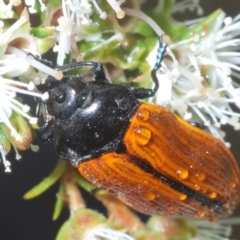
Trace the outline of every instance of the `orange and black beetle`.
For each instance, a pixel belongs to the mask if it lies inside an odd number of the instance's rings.
[[[140,212],[151,215],[167,215],[177,217],[193,217],[200,218],[205,217],[211,219],[227,216],[230,210],[234,209],[240,201],[240,182],[239,169],[233,156],[223,143],[209,134],[182,120],[165,107],[143,103],[137,100],[154,96],[159,86],[156,71],[160,68],[162,60],[166,50],[166,45],[160,37],[156,64],[151,73],[152,78],[155,85],[154,89],[134,88],[124,85],[112,84],[106,79],[103,67],[100,63],[92,62],[84,62],[74,63],[63,66],[55,66],[55,69],[63,71],[64,76],[61,82],[49,76],[46,81],[46,87],[50,97],[46,103],[48,112],[53,116],[52,120],[39,129],[39,137],[46,142],[53,140],[57,150],[62,157],[69,159],[74,166],[78,168],[79,172],[95,186],[104,188],[128,205]],[[68,70],[91,65],[91,70],[83,74],[67,75]],[[86,82],[80,81],[86,76],[93,76],[92,81]]]

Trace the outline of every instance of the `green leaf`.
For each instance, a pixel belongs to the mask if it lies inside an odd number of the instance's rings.
[[[175,33],[175,28],[180,24],[178,23],[177,23],[171,15],[172,9],[175,1],[173,0],[161,0],[157,5],[155,8],[146,10],[147,15],[148,15],[158,24],[165,34],[169,35],[171,38],[173,37]]]
[[[79,174],[80,173],[75,170],[73,172],[73,174],[74,178],[78,185],[88,192],[92,192],[95,188],[91,183]]]
[[[55,45],[56,41],[56,38],[52,38],[42,39],[36,38],[37,49],[40,54],[42,54],[46,52]]]
[[[50,187],[63,175],[66,165],[66,161],[63,159],[59,159],[59,160],[55,168],[49,176],[47,177],[37,185],[27,192],[23,197],[24,199],[28,200],[30,199],[38,196],[44,192]]]
[[[61,181],[57,195],[57,197],[54,209],[53,216],[53,220],[55,221],[59,217],[61,213],[63,208],[64,202],[63,198],[60,197],[63,196],[65,188],[64,189],[64,185]]]
[[[57,0],[49,0],[48,3],[51,8],[56,8],[61,6],[61,1]]]
[[[178,31],[180,34],[177,35],[174,39],[175,42],[183,40],[188,38],[191,37],[192,33],[197,34],[202,34],[200,33],[204,32],[204,28],[208,27],[210,32],[211,30],[211,25],[222,12],[222,10],[220,9],[218,9],[206,17],[201,21],[193,27],[189,29],[187,28],[186,27],[184,31],[182,28],[182,31]]]
[[[7,152],[9,152],[11,149],[11,144],[9,140],[5,134],[4,133],[1,127],[1,125],[5,124],[4,123],[0,123],[0,142],[3,147],[6,151]]]
[[[38,38],[45,38],[50,36],[53,35],[54,30],[53,29],[38,27],[36,28],[32,28],[30,32],[32,35]]]
[[[84,26],[82,29],[82,34],[88,35],[97,34],[101,35],[102,34],[101,30],[100,25],[92,25],[88,26]]]
[[[151,27],[145,22],[141,21],[138,21],[136,25],[133,30],[133,33],[137,33],[142,35],[146,37],[150,37],[155,36],[155,34]]]
[[[61,227],[56,237],[56,240],[70,240],[72,239],[71,228],[71,219],[70,219],[65,222],[64,223]]]

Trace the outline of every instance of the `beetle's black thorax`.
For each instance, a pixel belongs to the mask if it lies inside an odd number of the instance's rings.
[[[129,122],[136,109],[139,105],[139,102],[128,87],[122,85],[118,85],[106,83],[89,82],[86,86],[84,93],[85,98],[89,98],[88,103],[82,105],[85,107],[77,107],[73,113],[69,117],[65,118],[54,117],[53,137],[56,148],[60,155],[71,160],[73,165],[77,166],[81,160],[82,161],[98,157],[104,153],[112,151],[123,152],[125,148],[122,141],[123,136],[129,125]],[[76,102],[81,101],[81,94],[77,96],[80,100],[76,100]]]

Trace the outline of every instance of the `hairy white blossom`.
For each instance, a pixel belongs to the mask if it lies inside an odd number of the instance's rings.
[[[94,10],[99,14],[100,18],[104,19],[107,17],[106,12],[102,11],[98,4],[96,0],[63,0],[62,3],[62,9],[63,15],[58,20],[58,25],[56,29],[59,33],[58,40],[58,44],[54,47],[54,51],[58,52],[57,63],[62,65],[67,54],[71,52],[73,43],[76,39],[80,40],[85,38],[89,40],[91,36],[85,36],[82,32],[82,27],[92,25],[92,21],[91,16]],[[120,18],[124,16],[124,13],[120,7],[120,5],[125,1],[108,0],[109,4],[113,7],[117,14]],[[99,38],[102,36],[99,34]]]
[[[235,77],[240,78],[240,56],[239,52],[240,48],[240,15],[234,19],[226,18],[222,11],[211,25],[204,28],[201,33],[193,33],[192,36],[181,41],[169,44],[170,51],[175,54],[177,62],[166,60],[163,68],[164,76],[160,76],[160,89],[157,94],[155,99],[157,103],[168,105],[183,118],[186,120],[192,120],[199,121],[208,127],[211,133],[215,136],[223,140],[224,135],[219,128],[221,125],[230,124],[236,130],[240,130],[239,113],[233,110],[231,104],[235,104],[239,109],[240,105],[240,93],[239,82],[235,81]],[[148,58],[149,63],[153,63],[155,48]]]
[[[18,6],[21,2],[21,0],[12,0],[8,1],[0,0],[0,19],[4,19],[11,18],[13,17],[14,13],[12,9],[13,6]],[[7,2],[9,3],[6,3]]]
[[[25,0],[25,3],[28,7],[30,13],[33,14],[37,12],[35,8],[36,0]],[[43,0],[38,0],[39,3],[41,7],[41,10],[42,12],[46,10],[46,5],[41,1]]]
[[[119,231],[108,228],[105,228],[97,227],[91,229],[84,234],[83,240],[114,240],[112,239],[121,240],[134,240],[132,237],[126,234]]]
[[[192,224],[197,228],[197,232],[195,237],[192,237],[188,240],[231,240],[232,228],[232,226],[240,224],[240,218],[229,217],[231,218],[221,219],[215,222],[209,223],[208,221],[204,220],[196,220],[192,221]]]

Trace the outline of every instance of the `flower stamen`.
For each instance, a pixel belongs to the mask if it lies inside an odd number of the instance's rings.
[[[44,72],[49,75],[54,77],[55,79],[60,80],[62,79],[63,75],[64,74],[60,71],[57,71],[47,66],[36,60],[33,56],[29,55],[28,55],[22,51],[14,47],[9,47],[8,50],[9,53],[13,54],[17,57],[21,58],[21,60],[25,60],[26,61],[32,66],[43,72]]]
[[[117,18],[121,19],[122,18],[125,16],[125,12],[120,8],[121,4],[125,2],[125,0],[117,0],[119,1],[113,0],[107,0],[107,1],[109,4],[113,9],[116,13]]]
[[[136,18],[140,19],[145,22],[155,31],[158,36],[160,36],[164,34],[163,30],[160,27],[155,21],[146,14],[143,12],[139,10],[127,8],[123,8],[126,14],[130,16],[136,17]]]
[[[122,233],[118,231],[108,228],[106,228],[96,227],[96,228],[88,230],[84,235],[84,240],[97,240],[101,239],[110,240],[116,239],[121,240],[134,240],[132,237],[124,233]]]

